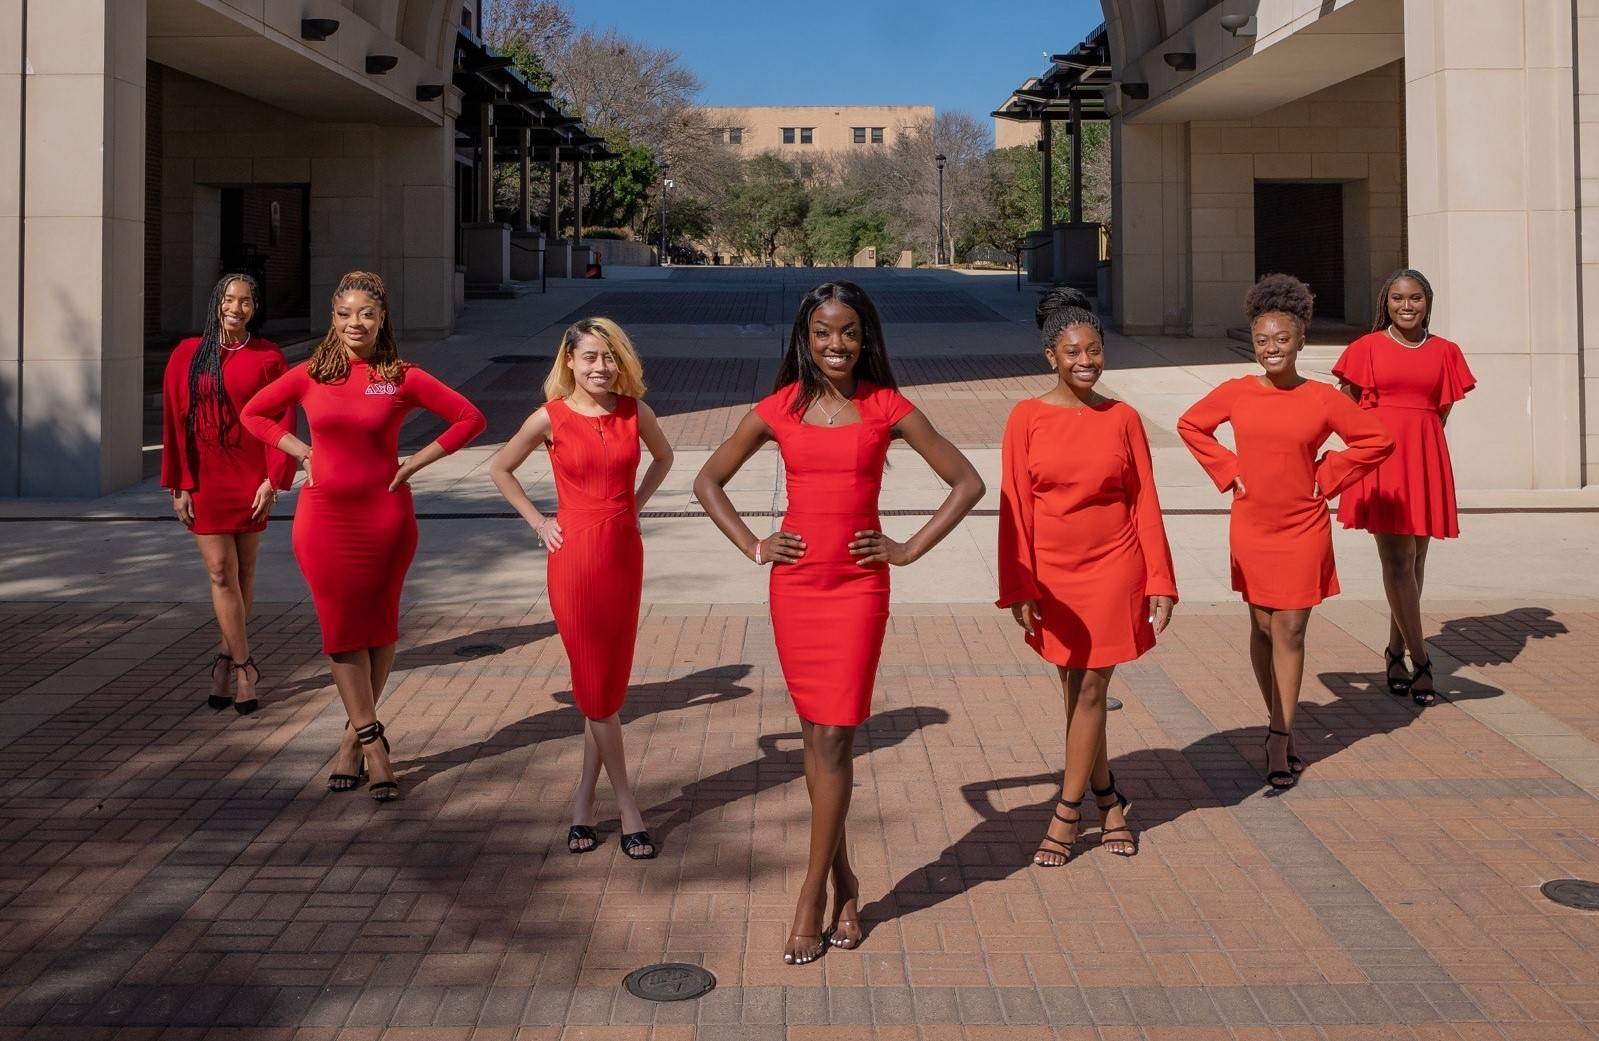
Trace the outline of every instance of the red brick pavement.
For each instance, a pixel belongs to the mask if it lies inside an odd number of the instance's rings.
[[[386,718],[407,796],[391,807],[321,787],[340,722],[307,612],[267,607],[256,632],[266,706],[248,720],[201,706],[212,637],[198,608],[155,605],[6,605],[0,614],[0,720],[19,698],[36,722],[0,749],[0,1041],[24,1038],[1415,1038],[1590,1038],[1599,1022],[1599,917],[1548,904],[1535,887],[1553,876],[1599,877],[1599,803],[1451,703],[1424,711],[1374,690],[1369,649],[1323,616],[1313,623],[1299,741],[1312,766],[1300,788],[1278,799],[1261,793],[1261,725],[1235,607],[1187,606],[1154,654],[1118,672],[1111,736],[1115,769],[1143,830],[1141,856],[1128,862],[1100,852],[1088,827],[1070,866],[1046,872],[1026,866],[1054,797],[1062,731],[1057,688],[997,612],[914,605],[898,610],[886,645],[874,717],[859,735],[851,838],[872,928],[865,947],[792,968],[777,957],[798,883],[807,814],[795,730],[764,617],[703,607],[652,607],[643,623],[626,727],[641,793],[664,854],[646,865],[621,857],[613,818],[595,855],[564,853],[564,809],[581,753],[563,658],[547,617],[516,611],[411,611]],[[1441,647],[1491,681],[1447,675],[1440,686],[1456,699],[1520,695],[1590,735],[1596,696],[1574,678],[1590,674],[1599,621],[1594,611],[1530,615],[1523,605],[1480,604],[1469,613],[1428,619]],[[700,962],[716,974],[719,988],[697,1002],[648,1006],[619,990],[626,971],[660,959]],[[503,644],[498,655],[464,659],[456,647]]]

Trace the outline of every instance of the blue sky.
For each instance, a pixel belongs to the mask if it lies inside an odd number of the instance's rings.
[[[1046,68],[1048,54],[1068,50],[1102,20],[1100,0],[1046,0],[1020,3],[991,0],[575,0],[567,6],[581,26],[612,27],[642,42],[676,51],[705,84],[700,102],[709,105],[813,104],[930,104],[939,110],[963,110],[991,125],[988,115],[1021,80]]]

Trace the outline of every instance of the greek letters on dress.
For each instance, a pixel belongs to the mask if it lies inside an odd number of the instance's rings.
[[[545,405],[552,426],[548,449],[558,497],[557,515],[564,543],[547,555],[547,588],[556,625],[569,659],[575,703],[587,718],[599,720],[613,716],[623,704],[633,659],[643,582],[643,549],[637,520],[635,480],[640,457],[637,399],[618,395],[612,413],[594,418],[574,412],[561,398]]]
[[[1289,390],[1270,387],[1253,375],[1224,382],[1189,409],[1179,420],[1178,433],[1222,492],[1241,476],[1246,490],[1232,500],[1230,529],[1232,584],[1248,604],[1271,609],[1307,609],[1338,592],[1327,500],[1393,452],[1393,441],[1381,423],[1332,386],[1310,379]],[[1213,435],[1224,421],[1232,424],[1237,452],[1229,451]],[[1334,432],[1349,446],[1316,458],[1316,453]]]
[[[317,383],[301,364],[258,393],[243,411],[247,430],[272,446],[291,430],[276,418],[297,405],[306,411],[312,443],[311,478],[300,491],[293,527],[292,548],[310,589],[323,634],[323,653],[332,654],[383,646],[397,641],[400,593],[417,545],[417,528],[410,487],[388,490],[398,467],[399,432],[404,419],[416,408],[425,408],[451,424],[437,439],[448,454],[460,449],[481,433],[486,424],[482,413],[463,396],[416,367],[407,367],[400,381],[376,379],[364,361],[352,360],[347,376],[335,382]]]
[[[197,534],[228,534],[264,531],[268,518],[251,516],[256,490],[268,478],[274,488],[289,489],[296,467],[291,456],[248,435],[242,422],[236,422],[222,438],[203,408],[193,438],[189,434],[187,419],[190,408],[189,371],[201,339],[191,338],[181,341],[169,359],[163,377],[163,444],[161,485],[167,489],[190,491],[195,519],[190,529]],[[253,337],[239,347],[221,349],[223,386],[236,418],[253,395],[288,369],[280,348],[270,341]],[[287,426],[292,420],[287,412],[273,418]],[[202,388],[210,389],[210,377],[203,377]]]
[[[1369,410],[1395,438],[1395,452],[1348,486],[1340,498],[1339,515],[1342,526],[1378,533],[1453,538],[1459,534],[1454,480],[1450,455],[1442,420],[1442,410],[1460,400],[1476,385],[1459,345],[1431,334],[1414,349],[1396,342],[1385,332],[1364,335],[1349,346],[1334,367],[1334,374],[1361,389],[1360,407]]]
[[[1006,424],[1002,450],[1002,479],[998,563],[1000,608],[1032,599],[1039,604],[1040,620],[1025,641],[1049,662],[1064,667],[1101,668],[1137,659],[1156,643],[1146,598],[1158,595],[1177,597],[1171,554],[1165,534],[1146,435],[1137,411],[1115,400],[1084,408],[1062,407],[1034,398],[1017,403]]]
[[[880,530],[878,499],[893,426],[915,409],[898,391],[859,381],[852,399],[861,421],[833,427],[807,424],[789,410],[800,390],[797,382],[761,400],[754,409],[773,431],[785,468],[788,505],[781,529],[803,536],[806,551],[798,562],[771,566],[770,607],[779,658],[791,697],[801,718],[820,725],[856,726],[867,718],[889,612],[890,583],[887,563],[859,564],[847,548],[858,530]]]

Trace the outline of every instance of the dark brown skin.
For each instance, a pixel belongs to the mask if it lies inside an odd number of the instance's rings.
[[[825,946],[822,921],[830,878],[834,902],[827,930],[833,946],[851,950],[862,940],[858,907],[859,884],[849,862],[845,828],[853,780],[853,727],[824,725],[802,720],[805,777],[812,808],[808,866],[783,959],[794,965],[819,958]],[[984,484],[970,462],[916,410],[901,419],[892,432],[916,450],[951,490],[937,511],[911,538],[902,543],[877,530],[856,531],[849,547],[860,564],[885,563],[900,567],[920,558],[949,534],[984,495]],[[759,540],[738,515],[724,487],[774,434],[764,420],[752,410],[704,465],[693,484],[696,497],[718,528],[752,561],[759,543],[761,563],[783,566],[801,559],[807,549],[799,534],[779,531]],[[862,350],[862,328],[856,311],[834,300],[818,306],[811,321],[809,350],[829,382],[829,391],[805,413],[804,421],[824,425],[831,414],[835,425],[859,422],[859,412],[850,401],[856,387],[855,369]]]

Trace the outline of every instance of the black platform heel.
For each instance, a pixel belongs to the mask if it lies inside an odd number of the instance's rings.
[[[1424,675],[1431,679],[1433,674],[1430,658],[1415,668],[1407,688],[1414,703],[1425,708],[1432,705],[1436,702],[1436,690],[1417,690],[1414,682]]]
[[[1072,853],[1071,845],[1051,837],[1046,828],[1046,833],[1034,855],[1033,865],[1048,868],[1063,866],[1070,861]],[[1067,801],[1062,797],[1057,800],[1057,805],[1053,814],[1054,819],[1077,828],[1081,823],[1081,813],[1072,818],[1064,817],[1060,812],[1060,808],[1065,807],[1077,810],[1083,801],[1081,797],[1075,801]],[[1060,864],[1039,860],[1045,854],[1062,856],[1063,860]],[[1077,835],[1074,830],[1072,844],[1076,841]]]
[[[379,720],[357,728],[355,732],[360,744],[364,746],[381,741],[386,754],[390,751],[390,745],[386,738],[383,725]],[[400,794],[398,782],[394,780],[372,782],[367,790],[374,800],[382,802],[397,799]]]
[[[226,679],[230,674],[231,664],[231,656],[226,653],[220,653],[215,656],[210,672],[214,684],[219,665],[223,670],[225,688]],[[215,711],[225,710],[234,700],[226,694],[210,693],[207,698],[207,706]]]
[[[1293,788],[1297,783],[1297,777],[1291,768],[1286,771],[1271,771],[1267,773],[1266,781],[1273,789],[1281,791]],[[1281,731],[1268,727],[1267,746],[1272,735],[1288,738],[1292,736],[1289,732]],[[1269,748],[1268,750],[1268,766],[1269,764]]]
[[[1113,855],[1132,857],[1138,853],[1138,836],[1127,823],[1118,828],[1105,829],[1103,825],[1104,816],[1111,810],[1119,808],[1124,813],[1124,822],[1132,804],[1117,788],[1112,771],[1109,785],[1105,790],[1090,786],[1101,817],[1102,827],[1100,845],[1117,844],[1108,849]],[[1111,799],[1108,804],[1102,800]]]
[[[1396,653],[1390,648],[1384,648],[1384,654],[1386,662],[1385,677],[1388,691],[1391,695],[1403,697],[1410,692],[1412,680],[1402,676],[1397,678],[1393,677],[1393,671],[1396,667],[1404,672],[1405,654],[1403,650]]]
[[[235,711],[241,716],[247,716],[255,712],[259,706],[258,696],[247,700],[234,700]],[[229,658],[229,667],[230,671],[254,670],[254,680],[259,685],[260,673],[252,655],[241,663],[234,663]]]

